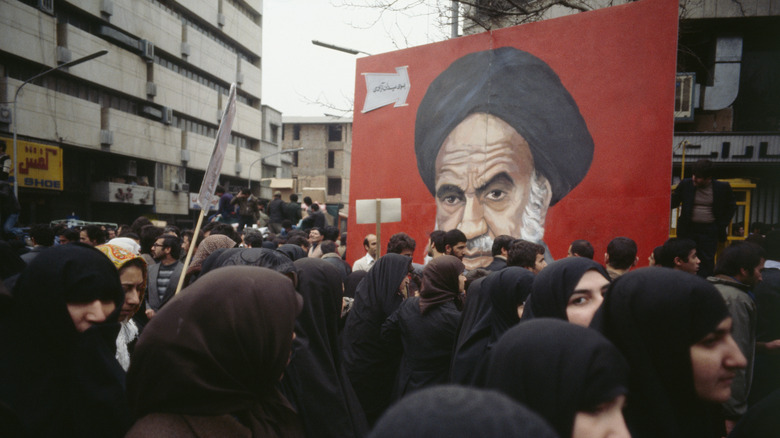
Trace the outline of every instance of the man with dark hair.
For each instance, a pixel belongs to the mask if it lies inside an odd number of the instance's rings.
[[[306,252],[308,253],[309,248],[310,244],[304,232],[295,232],[290,234],[287,240],[287,243],[299,246]]]
[[[435,258],[445,254],[446,249],[445,246],[445,237],[446,233],[441,230],[433,230],[429,235],[428,257]]]
[[[629,271],[638,262],[637,251],[638,251],[636,243],[632,239],[625,237],[616,237],[609,242],[605,256],[605,261],[606,269],[612,281]]]
[[[509,246],[507,261],[507,266],[517,266],[525,268],[535,274],[538,274],[547,264],[544,255],[546,250],[542,245],[520,239],[516,239]]]
[[[94,247],[105,243],[106,235],[102,228],[97,225],[89,225],[80,230],[80,237],[79,241]]]
[[[80,238],[80,233],[78,230],[71,228],[65,228],[59,235],[59,244],[65,244],[79,242]]]
[[[661,259],[659,264],[664,267],[676,269],[696,275],[700,266],[700,260],[697,255],[697,247],[696,242],[691,239],[681,238],[670,238],[664,244],[661,251]]]
[[[276,190],[273,194],[273,198],[267,207],[267,213],[269,217],[268,230],[276,235],[281,232],[281,223],[284,218],[284,212],[285,204],[281,197],[281,191]]]
[[[259,210],[258,201],[251,192],[250,188],[242,188],[237,196],[234,197],[231,201],[231,205],[238,205],[238,223],[237,232],[241,233],[245,226],[251,226],[256,223],[256,217]]]
[[[581,182],[589,170],[593,158],[594,143],[575,101],[550,66],[532,54],[509,47],[467,54],[456,60],[431,83],[418,108],[415,126],[415,150],[419,173],[437,204],[436,228],[446,230],[458,228],[469,238],[464,261],[467,270],[490,265],[493,239],[502,234],[537,243],[542,243],[548,207],[556,204]]]
[[[220,221],[223,223],[233,223],[237,221],[237,215],[235,206],[232,204],[233,196],[231,193],[227,192],[223,186],[217,186],[215,190],[215,194],[219,199],[217,213],[220,217]]]
[[[698,275],[705,278],[712,274],[718,243],[726,240],[728,226],[736,209],[735,198],[729,183],[713,180],[713,165],[711,161],[702,158],[693,165],[692,178],[683,179],[677,186],[672,195],[671,202],[671,208],[675,208],[681,205],[679,217],[677,224],[677,237],[694,239],[701,264]]]
[[[394,253],[412,257],[417,244],[414,239],[404,232],[394,234],[390,238],[387,247],[387,253]]]
[[[715,270],[715,276],[708,278],[724,298],[732,320],[731,335],[748,361],[746,368],[734,371],[736,375],[731,383],[731,397],[723,405],[727,421],[735,423],[746,413],[748,405],[747,400],[751,388],[756,340],[757,313],[752,291],[762,279],[761,271],[764,265],[763,249],[757,245],[743,242],[729,246],[720,255]]]
[[[457,229],[453,229],[446,232],[444,237],[445,245],[445,254],[454,256],[461,260],[464,258],[466,249],[467,239],[466,235],[461,231]]]
[[[173,297],[183,270],[183,262],[179,261],[181,250],[181,239],[172,235],[160,235],[152,246],[152,255],[157,262],[149,267],[148,274],[146,301],[146,316],[150,319]]]
[[[237,244],[241,243],[241,237],[235,230],[232,225],[218,222],[213,222],[209,224],[210,228],[206,231],[204,231],[203,236],[204,238],[213,235],[224,235],[230,237]]]
[[[174,235],[178,237],[181,237],[181,232],[180,228],[174,225],[165,225],[163,234],[172,235]]]
[[[291,224],[298,224],[302,218],[301,205],[298,201],[298,197],[296,193],[291,193],[289,199],[291,200],[284,206],[284,218],[290,221]]]
[[[762,280],[755,289],[755,301],[757,314],[756,337],[756,352],[753,382],[749,396],[749,406],[752,406],[768,395],[780,389],[780,324],[780,230],[774,230],[767,233],[765,241],[766,257],[762,273]]]
[[[320,210],[320,205],[314,202],[309,209],[309,217],[311,220],[312,227],[316,227],[321,228],[325,227],[327,223],[324,213]]]
[[[261,248],[263,243],[264,239],[261,233],[255,230],[246,229],[244,233],[243,241],[245,246],[249,248]]]
[[[582,257],[587,258],[592,260],[594,256],[594,250],[590,242],[583,240],[579,239],[572,242],[569,247],[567,257]]]
[[[349,267],[341,258],[337,252],[337,245],[335,241],[331,240],[323,240],[320,245],[322,253],[321,258],[333,266],[334,266],[341,276],[342,283],[350,272]]]
[[[508,235],[500,235],[494,239],[491,252],[493,256],[493,261],[486,269],[489,271],[497,271],[507,267],[507,261],[509,248],[511,244],[515,239]]]
[[[191,230],[186,230],[181,233],[182,246],[181,244],[181,259],[185,258],[191,244],[192,244],[192,239],[195,233]]]
[[[364,237],[363,245],[366,252],[365,256],[355,261],[352,268],[352,272],[361,271],[369,271],[375,262],[376,258],[377,240],[375,234],[369,234]]]
[[[30,238],[33,244],[33,246],[30,251],[19,256],[28,264],[42,252],[54,245],[54,232],[48,224],[36,224],[31,227],[30,232]]]
[[[323,251],[318,247],[323,240],[323,236],[322,231],[319,227],[314,227],[309,230],[309,242],[310,246],[309,248],[308,257],[317,258],[321,257]]]

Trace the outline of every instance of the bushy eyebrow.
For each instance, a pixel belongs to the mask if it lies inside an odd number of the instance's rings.
[[[500,172],[494,176],[483,185],[476,189],[477,194],[480,195],[486,191],[491,185],[501,183],[512,185],[514,185],[514,181],[507,172]],[[438,188],[436,192],[436,197],[441,198],[452,195],[463,197],[465,192],[461,187],[453,184],[444,184]]]

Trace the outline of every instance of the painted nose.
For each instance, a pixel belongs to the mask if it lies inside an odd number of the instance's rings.
[[[469,240],[487,233],[487,227],[484,218],[484,210],[480,202],[476,198],[475,196],[467,196],[463,216],[460,226],[458,227],[466,236]]]

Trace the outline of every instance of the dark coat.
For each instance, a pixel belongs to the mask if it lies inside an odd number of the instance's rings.
[[[148,271],[147,292],[146,296],[147,308],[153,309],[156,312],[174,296],[181,274],[182,275],[184,263],[180,262],[176,262],[177,264],[172,273],[170,278],[170,282],[161,301],[157,290],[157,281],[161,264],[160,263],[156,263],[150,266]]]
[[[492,272],[501,270],[502,269],[506,267],[507,267],[507,263],[506,259],[495,257],[494,257],[492,262],[485,269]]]
[[[772,268],[767,268],[762,271],[762,280],[754,289],[757,314],[756,342],[768,342],[773,340],[780,339],[780,269]],[[780,355],[771,352],[756,350],[753,380],[749,397],[749,405],[753,405],[761,399],[776,390],[780,390]]]
[[[290,202],[284,205],[284,218],[290,220],[293,225],[298,224],[302,217],[301,204],[297,202]]]
[[[267,211],[268,216],[271,223],[280,223],[284,218],[284,209],[285,203],[279,198],[275,198],[268,204]]]
[[[712,212],[715,219],[715,224],[718,228],[718,239],[725,242],[727,235],[727,228],[736,209],[735,198],[729,183],[719,181],[712,179],[713,199]],[[681,212],[678,220],[677,233],[679,237],[687,237],[692,223],[692,217],[696,188],[691,178],[686,178],[681,181],[672,194],[671,201],[671,208],[675,208],[682,204]]]

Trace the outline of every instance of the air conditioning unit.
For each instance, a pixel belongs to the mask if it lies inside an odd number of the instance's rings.
[[[146,85],[146,92],[147,96],[152,97],[156,96],[157,92],[157,88],[155,83],[153,82],[147,82]]]
[[[190,188],[189,184],[187,183],[181,183],[180,186],[182,192],[189,192]]]
[[[101,2],[100,11],[101,13],[109,16],[113,15],[113,1],[111,0],[102,0]]]
[[[217,22],[219,26],[224,26],[225,24],[225,15],[221,13],[218,13]]]
[[[223,111],[219,109],[217,109],[217,115],[216,117],[217,123],[220,123],[222,119]]]
[[[100,130],[100,144],[105,146],[109,146],[113,144],[114,140],[113,131],[107,130]]]
[[[188,150],[181,150],[181,161],[186,163],[190,161],[191,160],[190,151]]]
[[[141,52],[141,56],[148,61],[152,61],[154,58],[154,44],[150,41],[144,39],[140,39],[138,45]]]
[[[171,190],[175,192],[180,192],[181,190],[180,183],[178,182],[172,182],[171,185]]]
[[[163,107],[162,112],[162,122],[167,125],[171,125],[173,122],[173,112],[172,108],[168,107]]]
[[[57,46],[57,52],[56,50],[57,57],[57,61],[59,64],[63,64],[71,61],[72,59],[72,54],[70,50],[66,47],[61,46]]]
[[[237,72],[236,77],[236,83],[240,85],[243,84],[244,80],[244,74],[241,72]]]
[[[161,120],[163,115],[161,110],[152,106],[144,106],[140,109],[142,114],[155,119]]]
[[[191,51],[190,46],[187,42],[183,42],[182,41],[180,50],[182,56],[189,56]]]

